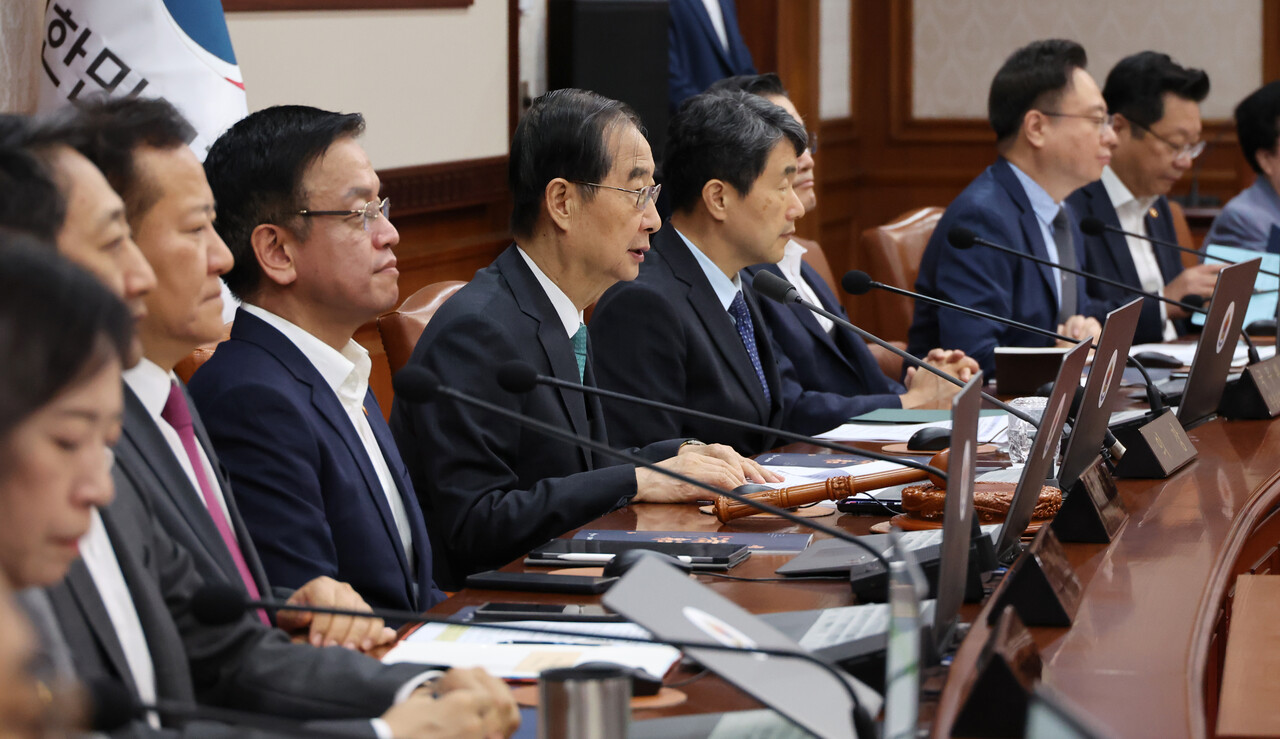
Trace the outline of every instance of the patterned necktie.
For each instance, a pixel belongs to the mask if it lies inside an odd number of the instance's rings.
[[[1072,269],[1077,268],[1077,261],[1067,213],[1064,205],[1053,220],[1053,234],[1058,253],[1058,262],[1061,266]],[[1077,303],[1077,276],[1064,270],[1060,270],[1060,297],[1057,321],[1060,325],[1078,312]]]
[[[584,381],[585,371],[585,366],[587,358],[587,327],[580,323],[578,330],[574,333],[571,339],[576,360],[579,371],[580,382]]]
[[[233,533],[228,519],[210,484],[201,459],[193,429],[193,422],[186,399],[179,385],[174,381],[161,416],[177,433],[193,469],[206,507],[235,564],[250,598],[256,600],[260,598],[260,593],[250,572],[242,551]],[[271,625],[265,611],[257,610],[258,616],[267,626]]]
[[[729,312],[735,322],[738,333],[743,343],[762,388],[766,404],[771,403],[771,393],[761,363],[754,333],[754,325],[743,295],[740,290],[735,296],[729,307]]]

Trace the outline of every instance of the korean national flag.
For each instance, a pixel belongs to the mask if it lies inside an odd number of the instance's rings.
[[[219,135],[248,112],[244,88],[219,0],[49,0],[45,15],[42,54],[43,72],[38,107],[41,112],[59,109],[80,96],[105,92],[112,96],[138,95],[166,98],[178,108],[199,131],[191,146],[201,160]]]

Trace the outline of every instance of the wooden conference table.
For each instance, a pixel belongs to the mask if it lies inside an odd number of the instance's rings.
[[[1280,536],[1280,518],[1274,510],[1280,498],[1280,423],[1214,419],[1187,432],[1200,453],[1195,461],[1166,480],[1119,480],[1118,486],[1130,518],[1110,545],[1066,544],[1067,554],[1084,587],[1082,602],[1073,627],[1031,629],[1044,659],[1044,680],[1101,726],[1118,737],[1201,737],[1213,735],[1231,592],[1237,573],[1270,571]],[[846,581],[738,582],[703,576],[699,581],[755,613],[843,606],[855,603]],[[646,530],[806,532],[804,528],[776,520],[741,519],[725,526],[691,506],[640,504],[608,514],[585,528]],[[933,736],[949,736],[963,684],[973,678],[973,665],[987,631],[976,625],[959,648],[939,700],[931,707]],[[690,701],[674,709],[636,712],[635,721],[665,715],[758,708],[758,703],[710,675],[683,687]],[[436,609],[441,614],[488,601],[597,602],[599,598],[466,589]],[[789,556],[754,554],[730,574],[754,578],[769,577]],[[880,518],[836,514],[818,520],[861,535]],[[962,618],[977,622],[977,607],[966,607]],[[823,451],[795,445],[789,451]],[[506,569],[522,569],[517,561]]]

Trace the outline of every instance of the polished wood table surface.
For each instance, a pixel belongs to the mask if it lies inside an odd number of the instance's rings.
[[[1267,561],[1280,537],[1280,525],[1271,513],[1280,497],[1280,424],[1264,421],[1228,421],[1217,418],[1188,431],[1199,452],[1198,459],[1166,480],[1122,480],[1117,485],[1131,517],[1109,545],[1069,544],[1064,547],[1085,589],[1076,621],[1070,629],[1032,629],[1045,661],[1044,680],[1088,714],[1096,724],[1121,737],[1202,737],[1212,734],[1229,596],[1236,575]],[[854,601],[846,581],[736,582],[701,576],[700,581],[755,613],[851,605]],[[726,525],[687,506],[634,505],[605,516],[587,527],[635,530],[738,531],[805,531],[787,522],[744,519]],[[934,736],[949,735],[963,685],[972,679],[973,665],[987,632],[977,624],[958,650],[931,724]],[[668,714],[756,708],[756,704],[720,681],[709,677],[686,686],[691,701]],[[436,609],[441,613],[488,601],[594,602],[597,598],[465,590]],[[754,555],[731,573],[743,577],[770,577],[787,556]],[[836,514],[817,520],[863,534],[877,519]],[[969,606],[962,615],[973,618],[977,609]]]

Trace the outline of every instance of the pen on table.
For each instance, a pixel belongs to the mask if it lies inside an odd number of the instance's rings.
[[[614,554],[596,553],[562,553],[553,555],[553,559],[564,561],[594,563],[604,564],[613,560]],[[712,558],[686,555],[679,555],[675,558],[687,564],[709,564],[713,562]]]

